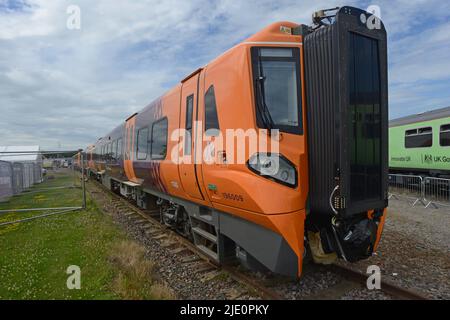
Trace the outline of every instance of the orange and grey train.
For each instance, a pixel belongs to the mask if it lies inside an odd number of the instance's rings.
[[[387,144],[388,124],[386,31],[382,22],[367,12],[353,7],[342,7],[333,11],[321,10],[313,15],[314,23],[310,26],[288,22],[275,23],[235,46],[202,68],[198,69],[165,94],[139,112],[133,115],[86,150],[86,169],[108,188],[135,201],[137,205],[159,215],[161,221],[192,240],[201,251],[219,263],[236,258],[251,268],[270,270],[275,273],[300,277],[305,256],[311,255],[315,262],[327,264],[339,258],[352,262],[369,258],[378,247],[387,211]],[[245,132],[242,141],[228,132]],[[243,148],[243,161],[236,161],[237,153]],[[250,145],[255,136],[259,143],[256,149]]]

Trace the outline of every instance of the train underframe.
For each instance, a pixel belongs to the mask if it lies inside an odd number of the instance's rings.
[[[139,186],[131,182],[120,181],[110,176],[89,171],[88,175],[100,182],[108,189],[132,202],[165,225],[174,230],[195,244],[199,251],[218,264],[240,264],[249,269],[264,272],[268,271],[295,278],[300,277],[301,263],[304,257],[299,258],[282,236],[268,229],[241,218],[178,198],[152,190],[144,190]]]
[[[217,264],[232,264],[239,263],[248,269],[264,272],[268,271],[294,278],[301,276],[302,265],[303,261],[310,260],[320,264],[330,264],[340,257],[350,261],[356,261],[369,257],[376,248],[375,240],[379,229],[383,224],[384,210],[375,210],[371,219],[364,215],[354,216],[352,221],[346,221],[344,226],[337,226],[336,230],[344,239],[346,234],[348,238],[342,243],[348,257],[341,255],[337,242],[332,236],[332,232],[328,230],[314,230],[306,219],[304,239],[304,250],[300,256],[294,252],[284,237],[273,231],[252,222],[227,213],[203,206],[153,190],[144,190],[138,185],[128,181],[124,182],[104,174],[87,173],[100,182],[107,188],[137,205],[162,224],[174,230],[195,244],[199,250]],[[292,221],[298,213],[286,214],[291,215]],[[364,252],[365,248],[371,248],[370,252]],[[368,245],[362,245],[365,240]]]

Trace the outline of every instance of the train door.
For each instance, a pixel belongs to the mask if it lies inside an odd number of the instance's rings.
[[[202,101],[199,111],[198,120],[202,122],[200,140],[201,146],[198,150],[197,156],[202,157],[201,162],[202,183],[205,191],[205,195],[211,202],[231,204],[222,197],[224,183],[221,177],[226,176],[228,168],[226,161],[226,155],[221,137],[220,128],[218,119],[215,89],[211,76],[206,71],[203,75]]]
[[[136,114],[135,114],[126,120],[125,128],[124,159],[124,170],[128,180],[132,181],[137,183],[137,179],[134,170],[133,165],[134,155],[135,137],[135,128]]]
[[[197,72],[186,79],[182,81],[180,129],[185,129],[184,139],[182,139],[183,144],[183,160],[179,166],[179,171],[181,182],[185,191],[190,197],[203,200],[203,196],[200,190],[195,161],[195,149],[197,145],[195,137],[195,122],[198,106],[199,79],[201,70],[198,70]]]

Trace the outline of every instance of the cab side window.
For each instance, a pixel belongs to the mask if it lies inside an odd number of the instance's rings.
[[[184,154],[187,155],[191,155],[192,135],[193,110],[194,97],[195,96],[191,95],[187,97],[186,104],[186,122],[185,126],[186,130],[185,144],[184,149],[185,150]]]
[[[216,134],[219,129],[219,123],[218,119],[216,101],[215,96],[214,87],[212,84],[207,91],[205,95],[205,131],[207,135],[216,135]]]

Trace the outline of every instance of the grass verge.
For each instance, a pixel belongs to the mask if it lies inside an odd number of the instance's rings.
[[[145,249],[135,242],[127,241],[122,241],[113,247],[112,254],[110,257],[112,263],[116,268],[119,271],[113,282],[113,290],[125,299],[170,299],[174,296],[167,287],[155,281],[154,272],[154,264],[145,258]]]
[[[110,216],[102,212],[88,195],[88,209],[35,220],[28,222],[0,227],[0,299],[160,299],[173,297],[169,290],[156,282],[153,266],[145,257],[145,249],[135,242],[128,239],[123,230],[115,224]],[[81,203],[81,193],[79,189],[60,189],[35,193],[36,189],[70,184],[72,178],[68,172],[52,174],[54,178],[34,187],[27,193],[11,198],[9,202],[0,204],[0,209],[10,209],[40,207],[77,206]],[[81,271],[81,290],[69,290],[66,285],[69,275],[65,272],[70,265],[79,266]],[[43,212],[19,213],[0,214],[0,222],[12,221],[41,214]]]

